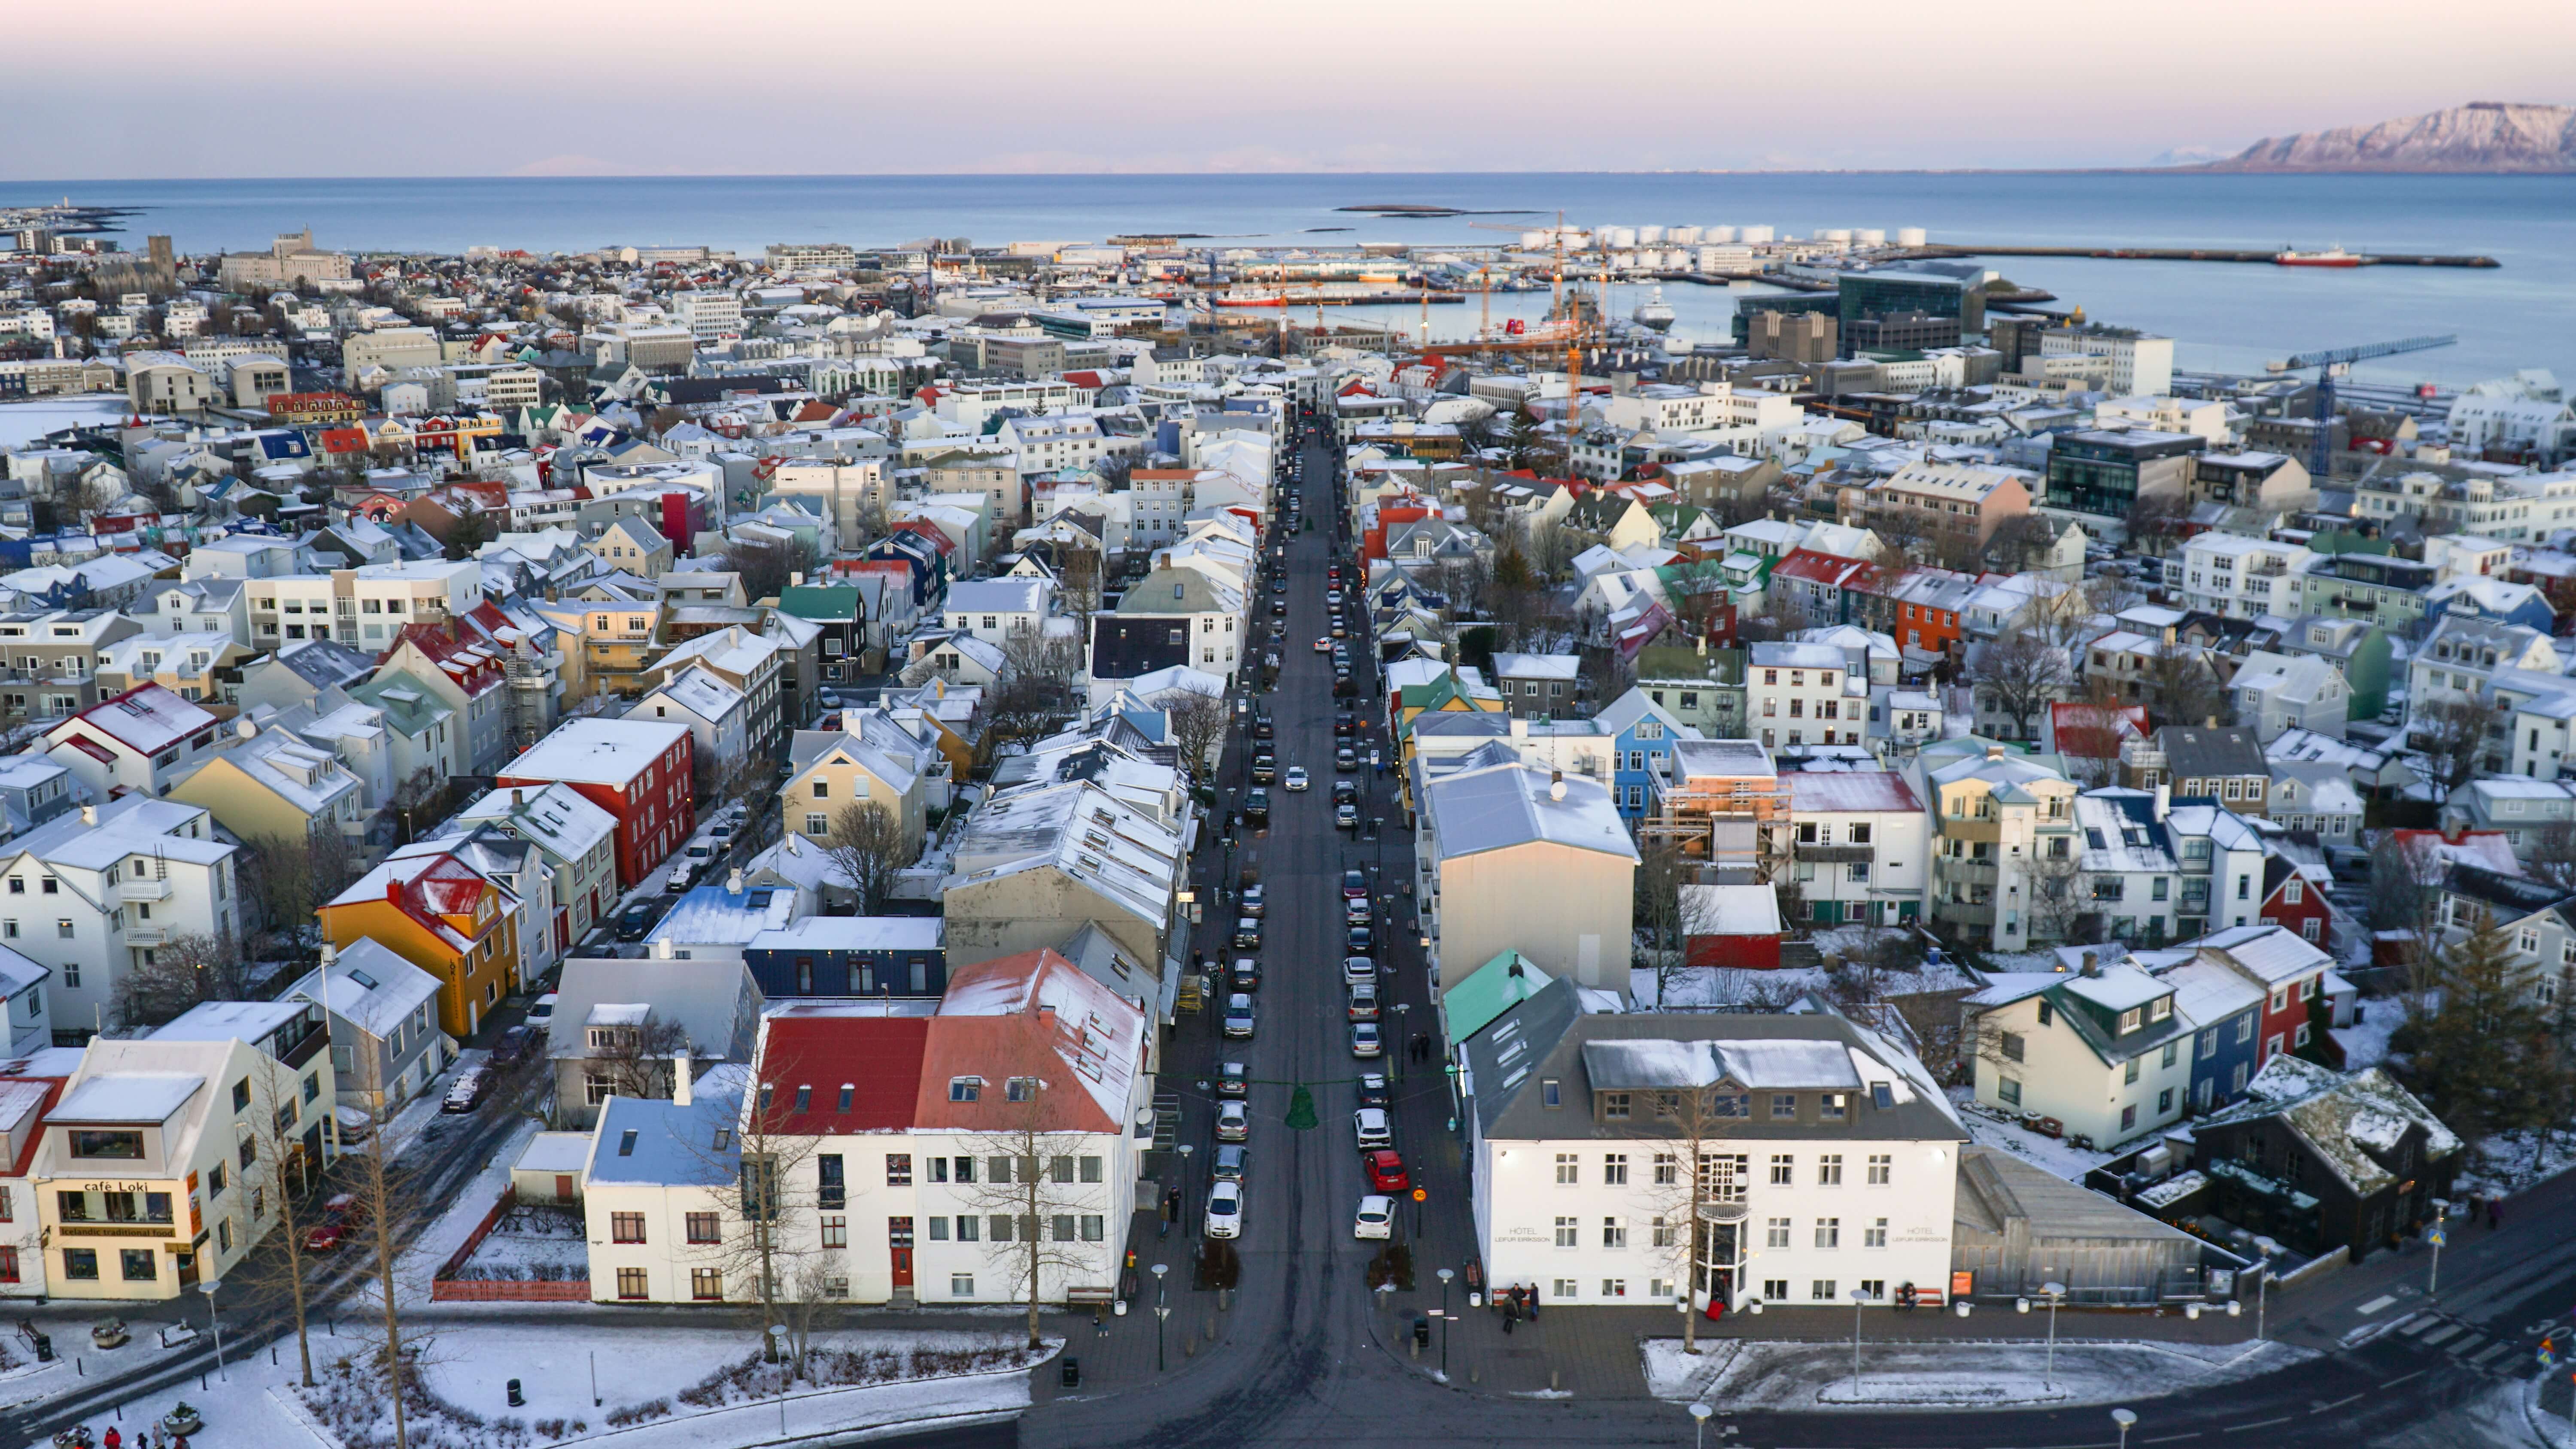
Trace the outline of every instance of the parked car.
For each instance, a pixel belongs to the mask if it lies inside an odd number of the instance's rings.
[[[525,1013],[525,1021],[532,1026],[543,1029],[550,1028],[559,993],[549,991],[538,996]]]
[[[1236,948],[1246,950],[1258,950],[1261,943],[1261,922],[1253,917],[1238,918],[1232,943]]]
[[[451,1114],[470,1113],[478,1106],[486,1090],[486,1072],[480,1065],[464,1067],[458,1072],[441,1105],[441,1112]]]
[[[1242,1208],[1242,1184],[1232,1181],[1219,1181],[1211,1184],[1205,1211],[1203,1229],[1205,1236],[1214,1239],[1232,1239],[1240,1236]]]
[[[1380,1240],[1390,1238],[1394,1207],[1393,1199],[1385,1195],[1371,1194],[1362,1197],[1359,1201],[1354,1222],[1354,1238],[1364,1240]]]
[[[1230,1038],[1251,1038],[1255,1029],[1253,1002],[1249,995],[1237,992],[1229,996],[1224,1014],[1222,1030],[1223,1035]]]
[[[1377,967],[1373,959],[1366,957],[1346,957],[1343,964],[1343,979],[1346,985],[1355,985],[1361,983],[1375,983],[1378,979]]]
[[[1358,787],[1355,780],[1348,778],[1338,778],[1333,782],[1332,799],[1336,805],[1349,804],[1356,810],[1358,798]]]
[[[1243,888],[1240,898],[1240,910],[1245,915],[1257,918],[1266,916],[1266,887],[1259,883],[1255,883]]]
[[[1356,1021],[1351,1023],[1349,1029],[1351,1054],[1356,1058],[1373,1059],[1383,1055],[1383,1041],[1378,1022],[1372,1021]]]
[[[1373,1192],[1401,1193],[1410,1190],[1409,1176],[1399,1153],[1389,1147],[1363,1153],[1362,1164]]]
[[[509,1027],[496,1039],[490,1062],[497,1066],[514,1065],[525,1058],[542,1035],[541,1030],[524,1025]]]
[[[1346,925],[1366,925],[1372,922],[1372,905],[1366,898],[1345,900]]]
[[[1293,766],[1287,771],[1284,785],[1285,789],[1292,792],[1303,792],[1309,789],[1309,774],[1303,767]]]
[[[1248,1069],[1245,1063],[1238,1061],[1227,1061],[1220,1064],[1216,1082],[1216,1091],[1220,1097],[1245,1097],[1248,1093]]]
[[[1353,1118],[1358,1145],[1364,1150],[1392,1146],[1392,1133],[1387,1112],[1383,1108],[1366,1107],[1355,1110]]]
[[[1338,737],[1352,736],[1356,730],[1356,721],[1353,712],[1349,710],[1341,710],[1336,713],[1334,728],[1334,734]]]
[[[1372,980],[1350,983],[1346,988],[1346,1014],[1348,1019],[1356,1021],[1378,1020],[1380,1013],[1377,983]]]
[[[1267,823],[1270,807],[1270,799],[1268,790],[1256,787],[1247,791],[1243,803],[1243,815],[1247,821],[1257,825]]]
[[[1240,1144],[1221,1144],[1215,1150],[1211,1164],[1211,1176],[1214,1181],[1243,1182],[1248,1168],[1248,1146]]]
[[[1335,807],[1335,825],[1337,829],[1356,830],[1359,824],[1359,818],[1356,805],[1349,802],[1342,802]]]
[[[1345,899],[1365,899],[1370,893],[1366,873],[1362,870],[1354,868],[1345,870],[1342,879],[1342,893]]]
[[[1273,757],[1265,753],[1256,755],[1251,762],[1251,777],[1257,784],[1267,785],[1276,779],[1276,765]]]
[[[1364,926],[1353,926],[1348,929],[1346,939],[1346,955],[1373,956],[1375,950],[1372,929]]]
[[[652,903],[640,901],[628,907],[619,917],[614,937],[621,942],[640,941],[649,931],[657,915]]]
[[[355,1228],[361,1216],[359,1200],[353,1193],[338,1193],[325,1201],[321,1221],[308,1230],[304,1242],[304,1251],[317,1253],[334,1251]]]
[[[1390,1090],[1388,1079],[1384,1074],[1376,1072],[1365,1072],[1358,1075],[1358,1105],[1365,1106],[1386,1107],[1389,1103]]]
[[[1354,772],[1357,767],[1357,757],[1352,747],[1345,745],[1337,748],[1335,754],[1335,770],[1339,773]]]
[[[1270,715],[1264,713],[1256,716],[1255,733],[1256,740],[1272,740],[1275,736],[1275,725]]]
[[[1231,968],[1231,983],[1235,990],[1247,992],[1258,990],[1261,978],[1260,964],[1256,957],[1236,957]]]
[[[1247,1140],[1249,1123],[1247,1103],[1241,1100],[1230,1100],[1219,1103],[1216,1125],[1216,1137],[1221,1142],[1243,1142]]]

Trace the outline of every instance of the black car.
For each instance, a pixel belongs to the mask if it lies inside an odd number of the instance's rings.
[[[1248,957],[1237,957],[1232,964],[1231,973],[1232,986],[1235,991],[1244,992],[1256,991],[1260,986],[1261,972],[1258,958]]]
[[[1361,1073],[1358,1079],[1358,1105],[1362,1107],[1376,1107],[1383,1108],[1389,1105],[1390,1096],[1388,1080],[1382,1073]]]
[[[495,1042],[490,1059],[495,1066],[506,1066],[514,1064],[525,1058],[542,1035],[538,1030],[524,1025],[507,1028]]]
[[[1243,803],[1243,813],[1246,820],[1258,824],[1267,823],[1270,807],[1269,791],[1261,788],[1254,788],[1247,791]]]
[[[1354,926],[1347,929],[1346,956],[1375,956],[1374,941],[1371,928],[1364,926]]]
[[[1270,612],[1275,616],[1284,616],[1288,611],[1286,599],[1274,596]]]
[[[1337,778],[1334,783],[1331,798],[1334,805],[1349,804],[1357,805],[1358,793],[1357,782],[1352,779]]]
[[[656,918],[655,910],[651,902],[639,902],[627,908],[618,918],[615,934],[617,940],[623,942],[640,941],[647,934]]]
[[[1266,713],[1256,717],[1255,728],[1255,739],[1260,740],[1272,740],[1276,734],[1273,720]]]
[[[1351,677],[1346,673],[1336,677],[1330,690],[1334,698],[1349,698],[1355,696],[1356,691]]]
[[[1336,712],[1334,727],[1334,735],[1339,736],[1352,736],[1357,728],[1355,714],[1347,709]]]

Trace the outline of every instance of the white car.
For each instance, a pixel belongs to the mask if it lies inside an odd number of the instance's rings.
[[[1302,792],[1309,789],[1309,777],[1305,768],[1292,766],[1287,770],[1284,782],[1284,789],[1291,792]]]
[[[1206,1237],[1214,1239],[1231,1239],[1239,1237],[1241,1229],[1242,1187],[1238,1181],[1218,1180],[1211,1185],[1205,1210],[1203,1231]]]
[[[1393,1146],[1388,1114],[1383,1108],[1368,1107],[1354,1110],[1354,1123],[1358,1146],[1363,1149]]]
[[[1366,1195],[1360,1198],[1354,1221],[1354,1238],[1359,1239],[1389,1240],[1394,1210],[1393,1198],[1383,1195]]]
[[[1363,983],[1375,983],[1378,978],[1377,968],[1373,958],[1361,956],[1345,957],[1343,969],[1343,978],[1346,985],[1357,985]]]
[[[1219,1142],[1239,1143],[1248,1139],[1248,1112],[1246,1102],[1239,1100],[1228,1100],[1220,1104],[1216,1127],[1216,1135]]]
[[[1254,1007],[1250,995],[1242,993],[1233,993],[1228,998],[1223,1019],[1222,1034],[1229,1038],[1251,1038],[1255,1031]]]

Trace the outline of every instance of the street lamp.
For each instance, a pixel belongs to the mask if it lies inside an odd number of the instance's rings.
[[[791,1364],[782,1375],[779,1401],[781,1432],[781,1437],[785,1438],[787,1434],[787,1388],[794,1371]],[[782,1362],[786,1360],[786,1348],[789,1326],[783,1323],[771,1324],[770,1331],[779,1350]]]
[[[2427,1300],[2438,1300],[2438,1275],[2439,1255],[2447,1235],[2445,1225],[2449,1203],[2446,1199],[2436,1197],[2429,1201],[2434,1213],[2434,1224],[2428,1235],[2432,1250],[2428,1279]]]
[[[216,1310],[215,1295],[222,1285],[222,1281],[218,1278],[202,1281],[198,1287],[208,1302],[211,1327],[217,1360],[218,1376],[228,1381],[228,1373],[224,1366],[220,1332],[220,1325]]]
[[[1862,1311],[1871,1298],[1867,1289],[1855,1287],[1849,1295],[1855,1306],[1853,1346],[1854,1394],[1856,1401],[1861,1393],[1861,1372],[1860,1351],[1862,1327]]]
[[[2116,1408],[2111,1411],[2111,1417],[2119,1430],[2119,1449],[2125,1449],[2129,1430],[2136,1424],[2138,1417],[2134,1412],[2126,1408]]]
[[[2253,1240],[2258,1252],[2258,1321],[2257,1342],[2261,1342],[2265,1339],[2266,1316],[2270,1259],[2282,1249],[2277,1241],[2266,1236],[2258,1236]]]
[[[1449,1288],[1455,1274],[1451,1268],[1443,1267],[1437,1270],[1437,1275],[1442,1285],[1442,1321],[1441,1374],[1445,1382],[1447,1374],[1447,1353],[1449,1334]]]
[[[1410,1003],[1398,1002],[1393,1007],[1397,1017],[1397,1041],[1392,1044],[1396,1049],[1394,1080],[1400,1085],[1404,1077],[1403,1065],[1406,1057],[1409,1053],[1410,1035],[1405,1026]]]
[[[1695,1449],[1704,1449],[1704,1436],[1706,1423],[1713,1413],[1712,1406],[1705,1402],[1693,1402],[1688,1407],[1688,1412],[1695,1422],[1695,1434],[1694,1441]]]
[[[1165,1297],[1165,1277],[1170,1265],[1156,1262],[1151,1269],[1157,1285],[1157,1302],[1155,1311],[1158,1323],[1157,1336],[1157,1357],[1158,1373],[1165,1371],[1167,1364],[1165,1353],[1165,1325],[1168,1319],[1169,1310]]]
[[[2044,1372],[2044,1386],[2053,1389],[2053,1365],[2054,1343],[2058,1307],[2067,1290],[2064,1284],[2052,1281],[2042,1284],[2042,1292],[2048,1297],[2050,1313],[2046,1365]]]
[[[1186,1224],[1190,1202],[1189,1193],[1191,1180],[1190,1163],[1194,1148],[1194,1144],[1183,1143],[1178,1145],[1183,1171],[1181,1185],[1182,1202],[1180,1215],[1182,1223]]]

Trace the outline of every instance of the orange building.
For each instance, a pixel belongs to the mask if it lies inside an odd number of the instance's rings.
[[[442,1029],[453,1038],[466,1039],[511,986],[512,967],[519,959],[520,904],[515,896],[452,855],[442,852],[389,859],[317,911],[325,941],[341,948],[368,937],[436,977],[440,983],[438,1006]]]

